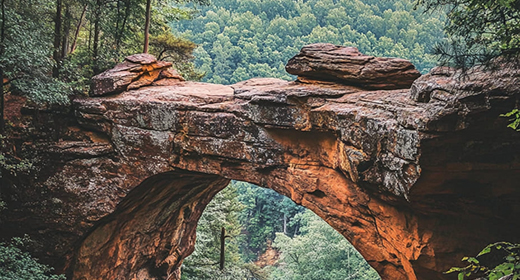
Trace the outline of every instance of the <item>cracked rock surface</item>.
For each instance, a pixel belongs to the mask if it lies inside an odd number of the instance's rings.
[[[9,211],[2,220],[6,236],[28,231],[35,240],[45,240],[45,246],[34,251],[74,279],[180,279],[181,261],[193,251],[197,220],[210,199],[232,179],[250,182],[277,191],[315,212],[349,240],[384,279],[449,279],[442,272],[457,264],[462,256],[474,254],[488,243],[499,240],[518,242],[520,203],[520,134],[506,128],[507,120],[497,116],[512,109],[519,97],[519,72],[505,70],[492,74],[478,70],[473,80],[457,81],[453,72],[437,74],[437,70],[416,80],[411,89],[368,89],[343,83],[315,83],[289,82],[276,79],[253,79],[229,86],[190,82],[142,87],[103,97],[84,97],[73,100],[74,110],[65,118],[49,112],[32,119],[32,126],[55,123],[60,129],[53,134],[34,129],[31,138],[19,145],[39,159],[39,170],[4,181]]]

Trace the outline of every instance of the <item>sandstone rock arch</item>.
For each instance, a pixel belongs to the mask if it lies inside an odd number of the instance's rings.
[[[504,71],[493,74],[481,72],[472,79],[460,82],[441,69],[418,79],[410,89],[386,89],[378,84],[374,90],[332,81],[318,82],[311,75],[292,83],[275,79],[254,79],[230,86],[177,81],[173,74],[145,74],[153,81],[162,75],[167,77],[155,86],[143,87],[100,98],[78,98],[74,100],[74,117],[55,117],[55,121],[63,125],[59,141],[35,141],[24,145],[42,159],[42,167],[34,177],[12,178],[9,190],[19,206],[10,215],[13,232],[32,230],[37,238],[54,240],[42,251],[51,252],[57,266],[67,269],[74,279],[178,279],[181,261],[193,248],[196,222],[206,204],[231,179],[245,181],[273,189],[315,212],[347,238],[384,279],[446,279],[442,272],[458,261],[462,255],[474,253],[487,243],[499,240],[519,241],[517,235],[520,192],[519,135],[508,129],[498,115],[511,109],[518,98],[519,72]],[[32,196],[24,195],[21,186],[31,184],[37,187]],[[28,212],[35,225],[27,225]]]
[[[324,218],[343,234],[358,242],[357,247],[369,253],[364,256],[385,275],[405,279],[406,273],[397,256],[400,252],[398,248],[383,248],[389,245],[376,231],[387,222],[378,221],[377,217],[389,207],[372,198],[348,177],[348,152],[364,153],[358,149],[351,150],[333,133],[325,131],[298,131],[275,125],[264,127],[242,119],[241,114],[200,110],[178,110],[183,116],[175,117],[182,123],[181,134],[174,134],[169,131],[157,132],[154,122],[149,122],[150,127],[132,128],[128,131],[128,126],[117,126],[112,142],[117,143],[116,150],[122,150],[139,165],[134,167],[124,166],[134,169],[126,174],[139,174],[146,170],[167,172],[156,176],[169,178],[170,182],[165,179],[148,178],[128,195],[130,203],[123,201],[106,224],[102,223],[89,235],[79,251],[78,262],[75,268],[75,279],[91,279],[98,275],[118,275],[132,273],[132,278],[152,277],[154,272],[146,270],[167,263],[164,267],[171,275],[177,275],[180,268],[180,260],[191,252],[194,240],[192,235],[202,210],[212,196],[232,179],[250,182],[273,189],[312,210]],[[152,235],[169,236],[155,239],[164,241],[157,248],[139,239],[125,240],[116,231],[132,236],[146,228],[142,223],[163,224],[154,220],[154,214],[145,206],[149,203],[160,204],[155,200],[170,201],[162,207],[154,206],[156,210],[176,206],[168,211],[170,220],[164,228],[155,227]],[[223,86],[194,84],[180,89],[182,99],[187,95],[191,100],[193,90],[207,87],[221,108],[222,101],[233,100],[232,108],[236,106],[233,91]],[[83,125],[99,125],[98,119],[93,123],[92,108],[100,108],[106,100],[85,99],[76,101]],[[121,248],[123,243],[133,247],[142,243],[143,248],[136,251],[150,251],[147,257],[138,261],[147,265],[142,267],[135,263],[124,261],[130,259],[135,250]],[[288,86],[287,82],[269,79],[246,82],[245,87],[254,83],[253,88],[271,89],[275,85]],[[149,196],[130,194],[167,191],[174,199],[165,194]],[[262,114],[269,114],[273,108],[267,101],[267,108],[258,107]],[[135,97],[146,96],[151,99],[154,94],[133,92]],[[187,173],[183,171],[169,171],[173,167],[205,174]],[[131,219],[120,217],[136,210]],[[142,213],[131,207],[144,207],[147,211]],[[287,114],[277,118],[283,121],[290,119]],[[131,105],[127,101],[125,106],[144,105],[142,101]],[[133,225],[128,229],[122,229],[120,224]],[[245,105],[251,102],[246,99],[237,101]],[[193,190],[185,194],[179,193],[186,188]],[[151,113],[142,108],[136,112]],[[205,103],[209,100],[205,96],[200,101]],[[156,119],[171,119],[164,115]],[[408,265],[408,274],[414,270]],[[116,269],[118,262],[123,267]],[[396,263],[388,262],[392,257]],[[187,201],[178,204],[173,201]],[[413,235],[409,240],[419,238]],[[151,217],[144,220],[138,217]],[[161,113],[172,113],[165,110]],[[271,115],[269,119],[277,119]],[[133,121],[125,117],[126,121]]]

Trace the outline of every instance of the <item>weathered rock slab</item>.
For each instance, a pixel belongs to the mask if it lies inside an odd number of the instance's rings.
[[[136,89],[150,85],[169,85],[180,82],[185,80],[172,67],[172,62],[157,61],[154,56],[147,54],[137,54],[126,57],[124,62],[117,65],[112,69],[110,69],[92,78],[91,92],[90,96],[101,96],[119,93],[128,90]]]
[[[320,43],[308,45],[303,47],[298,55],[290,59],[286,66],[286,71],[291,74],[298,75],[298,81],[305,83],[318,83],[321,81],[331,81],[345,84],[358,86],[367,89],[398,89],[409,88],[414,80],[418,78],[420,74],[411,62],[405,59],[367,56],[359,52],[357,48],[339,46],[331,44],[326,44]]]

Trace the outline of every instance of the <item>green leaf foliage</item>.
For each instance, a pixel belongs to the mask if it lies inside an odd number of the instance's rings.
[[[241,244],[240,249],[245,260],[249,261],[254,260],[265,251],[267,243],[274,240],[277,232],[284,232],[291,237],[299,233],[300,224],[298,220],[294,220],[295,215],[304,211],[306,209],[296,204],[291,200],[269,189],[262,188],[248,183],[232,181],[232,183],[237,189],[238,195],[238,199],[244,206],[244,210],[240,212],[239,217],[240,222],[243,228],[243,233],[240,239]]]
[[[32,0],[26,1],[4,0],[2,8],[3,15],[0,19],[1,32],[3,35],[0,39],[0,67],[3,72],[4,78],[8,78],[10,90],[14,93],[25,95],[39,103],[67,104],[69,101],[68,96],[70,92],[65,84],[51,77],[52,70],[54,63],[52,59],[52,41],[48,39],[52,37],[52,26],[48,16],[52,13],[52,1],[46,0]]]
[[[309,280],[349,279],[368,280],[381,279],[346,239],[313,213],[271,190],[265,189],[248,183],[233,181],[229,186],[218,194],[207,207],[198,224],[195,252],[184,261],[181,279],[223,279],[294,280],[298,279]],[[254,263],[264,252],[268,243],[274,240],[271,249],[277,251],[280,256],[276,263],[268,263],[266,267],[261,268]],[[219,271],[218,266],[220,247],[220,229],[223,225],[232,239],[226,239],[226,261],[225,270]]]
[[[144,2],[139,0],[4,0],[0,6],[0,70],[7,82],[2,93],[10,93],[28,96],[35,103],[68,104],[70,94],[87,94],[90,77],[112,67],[129,55],[142,52],[144,36]],[[181,73],[193,79],[200,79],[201,73],[197,72],[191,62],[193,58],[192,53],[196,45],[186,39],[174,37],[171,32],[170,22],[191,17],[194,13],[194,8],[183,7],[187,3],[207,4],[206,0],[174,1],[170,0],[153,1],[152,18],[150,33],[154,47],[150,52],[155,55],[167,54],[170,59],[174,60]]]
[[[238,216],[243,207],[237,198],[237,190],[232,184],[216,195],[206,208],[198,223],[197,230],[197,239],[194,253],[184,260],[182,271],[182,280],[201,280],[206,279],[211,280],[238,280],[261,279],[255,277],[256,274],[243,263],[239,255],[238,242],[238,236],[241,231],[241,227],[238,221]],[[222,227],[226,228],[226,234],[230,238],[226,238],[225,255],[225,270],[219,271],[220,247],[220,236]]]
[[[380,279],[376,272],[366,262],[362,257],[344,237],[332,228],[324,221],[309,210],[299,214],[294,218],[300,220],[302,224],[301,234],[291,238],[282,233],[277,233],[273,246],[279,249],[281,253],[280,259],[277,266],[273,268],[270,279],[277,280],[313,280],[317,279],[324,280],[349,279],[366,280],[371,280]]]
[[[64,280],[66,279],[64,275],[51,275],[52,268],[45,265],[41,264],[28,253],[23,251],[22,248],[30,241],[26,238],[13,238],[10,244],[0,243],[0,280]]]
[[[515,244],[507,242],[498,242],[487,245],[476,257],[465,257],[461,260],[469,263],[469,265],[465,267],[453,267],[445,273],[451,273],[458,272],[458,279],[462,280],[471,279],[475,279],[479,277],[485,277],[481,279],[492,280],[498,280],[505,276],[512,276],[512,279],[520,279],[520,244]],[[502,256],[502,261],[497,264],[487,265],[478,259],[486,255],[494,255],[499,257]]]
[[[518,109],[513,109],[513,110],[505,114],[501,114],[500,116],[509,118],[509,122],[510,122],[507,127],[511,128],[517,131],[520,131],[520,110]]]
[[[2,177],[2,172],[7,172],[15,176],[20,172],[26,172],[30,171],[34,164],[28,159],[21,159],[10,154],[10,153],[0,150],[0,180]],[[6,137],[0,134],[0,147],[7,147]],[[0,200],[0,213],[2,209],[3,211],[3,206],[5,206],[4,202]]]
[[[449,40],[437,46],[436,51],[441,56],[442,62],[458,68],[467,69],[476,64],[483,64],[491,66],[497,57],[501,57],[500,62],[517,64],[520,53],[520,0],[506,0],[502,1],[490,0],[419,0],[418,3],[430,10],[447,10],[447,21],[445,29]]]
[[[195,65],[207,74],[203,81],[228,84],[255,77],[275,77],[289,80],[294,78],[285,72],[285,65],[290,58],[298,53],[301,47],[308,44],[321,42],[358,47],[361,52],[369,55],[398,57],[410,59],[423,74],[436,64],[436,57],[427,53],[432,45],[443,38],[443,13],[426,14],[420,9],[414,10],[413,0],[391,0],[387,1],[365,0],[311,0],[307,1],[299,0],[214,0],[210,7],[202,9],[200,16],[176,24],[179,32],[200,46],[195,52]]]

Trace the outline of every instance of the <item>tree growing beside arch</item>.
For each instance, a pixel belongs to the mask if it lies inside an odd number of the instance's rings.
[[[472,67],[476,65],[482,65],[487,68],[493,70],[506,67],[520,68],[520,0],[418,0],[417,4],[424,5],[428,10],[437,9],[447,9],[447,22],[445,28],[448,37],[446,41],[438,44],[434,47],[434,52],[439,55],[442,64],[461,69],[465,73]],[[520,110],[516,108],[500,116],[509,118],[509,127],[520,132]]]
[[[427,10],[442,9],[447,10],[447,19],[445,30],[449,38],[435,47],[435,52],[441,56],[441,62],[445,64],[466,70],[475,65],[482,65],[491,66],[500,58],[499,63],[509,63],[518,66],[520,55],[520,0],[418,0],[417,4],[425,6]]]
[[[150,27],[152,19],[152,0],[146,0],[145,11],[144,37],[143,53],[149,53],[150,35]],[[163,5],[163,10],[168,8],[164,7],[173,6],[172,4],[179,4],[192,3],[200,5],[209,5],[209,0],[172,0],[174,1],[168,0],[156,0],[158,5]],[[180,10],[176,11],[180,13]]]

